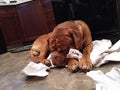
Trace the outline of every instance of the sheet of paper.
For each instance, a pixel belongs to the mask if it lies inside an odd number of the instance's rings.
[[[113,67],[111,71],[105,74],[101,71],[100,70],[87,72],[86,75],[93,79],[95,82],[96,86],[96,90],[120,90],[120,68],[114,67]]]
[[[41,63],[37,64],[33,62],[31,62],[22,70],[21,74],[22,73],[28,76],[37,76],[44,77],[48,75],[50,73],[45,70],[50,69],[50,68],[45,65]]]

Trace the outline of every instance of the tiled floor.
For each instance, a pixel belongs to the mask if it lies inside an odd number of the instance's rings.
[[[70,73],[66,68],[58,69],[52,69],[47,77],[43,78],[33,77],[27,77],[21,74],[20,73],[23,68],[30,62],[29,51],[23,51],[25,52],[14,53],[10,53],[10,52],[0,55],[0,90],[95,90],[95,85],[92,79],[91,79],[85,75],[85,73],[78,72],[76,73]],[[100,67],[101,68],[94,68],[94,70],[98,70],[99,69],[103,71],[103,72],[107,72],[111,70],[112,67],[120,67],[120,62],[114,63],[112,62]]]

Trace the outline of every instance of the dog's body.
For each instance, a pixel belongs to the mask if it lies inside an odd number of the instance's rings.
[[[58,25],[54,28],[53,32],[50,33],[39,37],[33,44],[32,48],[31,49],[31,57],[34,62],[41,62],[47,65],[49,64],[49,62],[46,58],[47,53],[50,52],[52,56],[51,55],[53,63],[53,64],[57,66],[63,66],[68,65],[68,69],[71,71],[74,71],[78,69],[78,67],[83,70],[91,70],[92,68],[92,64],[90,58],[90,53],[92,49],[92,40],[91,33],[87,24],[84,22],[80,20],[75,20],[77,21],[67,21],[62,23]],[[75,48],[73,49],[81,50],[83,54],[82,58],[79,63],[78,60],[73,58],[69,59],[66,59],[66,56],[70,48]]]

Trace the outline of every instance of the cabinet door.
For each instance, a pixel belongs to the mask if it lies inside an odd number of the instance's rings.
[[[46,19],[44,13],[43,13],[41,5],[39,1],[33,1],[31,2],[22,4],[17,6],[17,8],[20,20],[22,26],[23,34],[25,38],[26,41],[34,40],[35,39],[42,34],[44,34],[50,32],[48,28],[48,24],[46,23]]]
[[[1,24],[0,25],[2,31],[5,41],[5,42],[7,46],[10,45],[16,44],[20,42],[22,42],[22,37],[20,31],[21,30],[19,24],[17,17],[17,15],[15,14],[3,14],[5,15],[0,15]]]
[[[53,30],[56,25],[56,23],[54,22],[56,22],[53,10],[54,9],[52,5],[51,0],[40,0],[41,4],[42,4],[42,8],[45,16],[46,16],[47,23],[49,27],[49,30],[52,31],[53,31]],[[59,9],[58,12],[60,12]],[[60,16],[60,15],[61,14],[57,15]],[[62,11],[62,13],[63,13],[63,12]]]

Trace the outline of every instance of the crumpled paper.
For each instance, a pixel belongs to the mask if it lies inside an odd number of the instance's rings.
[[[31,62],[22,70],[22,72],[21,73],[26,75],[29,76],[37,76],[44,77],[48,75],[49,73],[50,72],[45,71],[51,68],[41,63],[35,64],[37,63]]]
[[[100,41],[97,40],[93,41],[93,49],[90,56],[92,63],[95,67],[98,67],[110,61],[120,61],[120,40],[118,40],[112,47],[112,44],[110,40],[104,39]]]
[[[113,67],[111,71],[105,74],[101,71],[100,70],[87,72],[86,75],[93,79],[95,81],[96,85],[96,90],[120,90],[120,68],[114,67]]]
[[[74,58],[78,59],[78,62],[82,57],[82,53],[78,50],[70,48],[70,49],[67,55],[67,58]]]

